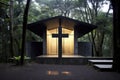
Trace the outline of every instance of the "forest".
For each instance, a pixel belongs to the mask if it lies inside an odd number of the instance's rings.
[[[85,22],[96,25],[97,27],[98,28],[94,30],[88,34],[80,38],[78,38],[78,42],[80,41],[84,41],[91,42],[93,45],[93,56],[102,57],[112,57],[113,55],[113,17],[112,6],[110,0],[31,0],[28,16],[28,24],[40,20],[56,16],[60,15],[72,18],[80,21]],[[0,62],[7,62],[10,57],[17,56],[21,54],[22,48],[22,37],[23,17],[24,11],[26,4],[26,0],[0,0]],[[24,42],[37,41],[42,41],[42,38],[27,30],[26,35],[26,41]]]

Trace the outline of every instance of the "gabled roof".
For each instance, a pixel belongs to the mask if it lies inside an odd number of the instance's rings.
[[[59,19],[61,19],[62,23],[62,27],[70,29],[72,28],[76,28],[79,33],[79,36],[77,37],[80,37],[89,32],[96,28],[97,26],[87,23],[83,22],[77,20],[62,16],[58,16],[54,17],[45,19],[32,23],[28,24],[27,28],[31,31],[38,35],[42,37],[43,33],[44,33],[46,28],[47,28],[48,25],[50,25],[52,26],[48,28],[51,29],[55,27],[58,27],[59,25]]]

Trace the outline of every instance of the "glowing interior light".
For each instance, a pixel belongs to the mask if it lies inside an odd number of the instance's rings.
[[[54,76],[61,75],[59,74],[66,75],[71,75],[71,72],[67,71],[61,71],[63,72],[56,71],[52,70],[54,71],[49,70],[48,72],[47,70],[47,75]]]
[[[72,28],[71,30],[69,29],[62,28],[62,34],[68,34],[68,37],[62,38],[62,54],[65,55],[73,55],[74,53],[74,31]],[[53,28],[55,29],[47,29],[47,55],[58,55],[58,38],[54,38],[53,39],[52,34],[58,34],[58,28]]]
[[[71,72],[65,71],[61,72],[63,75],[71,75]]]
[[[59,72],[57,71],[47,71],[47,75],[59,75]]]

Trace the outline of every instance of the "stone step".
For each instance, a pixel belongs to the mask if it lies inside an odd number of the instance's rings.
[[[112,71],[112,64],[94,64],[94,67],[99,70],[102,71]]]
[[[45,64],[64,64],[77,65],[84,65],[88,64],[88,58],[82,57],[64,57],[61,59],[59,59],[55,57],[38,57],[38,59],[37,57],[35,61],[38,63]]]
[[[103,60],[105,59],[101,60],[103,59],[99,60],[90,60],[92,59],[88,60],[89,64],[112,64],[113,62],[113,60]]]

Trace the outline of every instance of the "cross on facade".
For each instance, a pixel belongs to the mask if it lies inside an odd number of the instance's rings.
[[[62,57],[62,38],[68,37],[68,34],[62,34],[62,28],[61,23],[61,19],[59,19],[59,25],[58,30],[58,34],[52,34],[52,37],[58,37],[58,58],[61,59]]]

